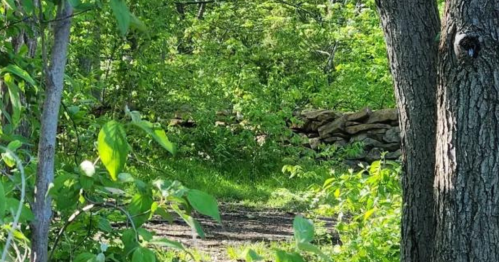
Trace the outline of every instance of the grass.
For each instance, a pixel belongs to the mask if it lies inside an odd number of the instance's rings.
[[[170,160],[165,160],[155,164],[154,168],[143,165],[137,169],[136,173],[144,179],[152,179],[161,178],[180,181],[184,185],[189,188],[196,189],[209,193],[222,202],[227,202],[238,203],[252,207],[280,208],[288,210],[299,210],[303,209],[309,194],[309,187],[315,183],[320,184],[329,175],[327,171],[319,166],[315,166],[315,172],[303,177],[296,177],[290,178],[288,174],[284,174],[278,170],[270,170],[265,174],[253,172],[251,166],[242,166],[238,168],[226,168],[222,169],[202,160],[196,159],[174,159]]]

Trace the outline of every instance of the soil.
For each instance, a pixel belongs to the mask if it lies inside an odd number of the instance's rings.
[[[263,242],[268,244],[275,241],[287,241],[293,238],[292,224],[295,214],[274,209],[249,209],[251,208],[235,205],[221,205],[220,210],[222,221],[221,225],[211,219],[204,217],[198,217],[198,220],[202,226],[206,235],[206,239],[193,238],[193,232],[191,228],[184,223],[181,219],[177,219],[171,224],[165,221],[156,220],[149,223],[146,228],[154,231],[158,237],[166,237],[172,240],[180,241],[186,246],[198,250],[212,258],[208,261],[224,262],[244,260],[232,260],[228,258],[227,247],[232,246],[239,246],[259,242]]]

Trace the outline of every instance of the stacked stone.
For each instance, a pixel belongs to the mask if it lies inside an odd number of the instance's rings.
[[[401,156],[400,143],[400,129],[398,123],[398,114],[396,109],[385,109],[374,111],[366,108],[358,112],[352,113],[343,113],[331,110],[305,110],[298,114],[298,117],[302,123],[298,125],[291,125],[293,131],[300,134],[308,139],[307,146],[313,149],[317,149],[321,143],[326,144],[333,144],[342,147],[357,142],[363,142],[365,152],[348,160],[352,162],[372,162],[380,159],[383,152],[387,152],[384,159],[397,159]]]

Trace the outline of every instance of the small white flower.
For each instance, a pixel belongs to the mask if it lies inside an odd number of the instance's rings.
[[[94,165],[91,161],[85,160],[80,165],[81,170],[85,173],[84,174],[90,177],[92,177],[95,173],[95,169]]]

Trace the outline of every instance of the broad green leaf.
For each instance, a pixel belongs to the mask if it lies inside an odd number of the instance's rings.
[[[160,215],[162,218],[166,220],[170,223],[174,222],[173,221],[173,215],[171,214],[163,208],[158,208],[155,212],[155,213]]]
[[[129,148],[126,140],[126,136],[125,131],[121,124],[115,121],[110,121],[104,125],[100,131],[98,138],[98,150],[101,160],[108,171],[112,179],[116,180],[118,175],[124,167],[128,152]]]
[[[132,123],[143,130],[149,135],[160,145],[168,151],[173,154],[175,154],[175,149],[174,145],[170,142],[164,130],[155,126],[151,123],[147,121],[141,120],[137,120],[132,117]]]
[[[111,0],[110,3],[111,8],[117,20],[119,30],[120,30],[124,36],[127,32],[130,25],[131,15],[129,10],[124,0]]]
[[[11,141],[7,146],[8,149],[12,151],[15,151],[22,146],[22,142],[21,142],[18,140],[13,140],[15,141]]]
[[[144,23],[137,18],[134,14],[130,14],[130,26],[137,29],[141,31],[143,31],[147,30],[147,28]]]
[[[30,14],[34,11],[34,7],[33,0],[22,0],[22,3],[21,1],[24,10],[25,10],[26,13]]]
[[[103,217],[100,217],[98,223],[98,228],[103,231],[109,233],[113,231],[113,229],[111,225],[107,219]]]
[[[29,241],[29,239],[25,236],[23,232],[18,230],[14,230],[13,233],[14,237],[20,240]]]
[[[155,262],[156,260],[156,258],[154,252],[149,249],[142,247],[138,247],[134,252],[132,258],[132,262]]]
[[[6,203],[5,190],[2,182],[0,179],[0,222],[3,218],[5,213],[6,207]]]
[[[198,190],[190,190],[187,194],[187,199],[194,209],[201,213],[201,214],[209,216],[216,220],[216,221],[221,222],[221,219],[218,208],[218,204],[215,198],[208,194]]]
[[[185,247],[179,242],[170,240],[166,238],[162,238],[160,239],[155,239],[148,243],[161,247],[167,247],[172,248],[178,250],[184,251],[185,249]]]
[[[309,243],[313,240],[314,234],[314,227],[311,221],[307,219],[300,215],[296,216],[293,222],[294,236],[297,243]]]
[[[11,115],[13,125],[16,126],[19,124],[21,116],[22,104],[21,105],[20,94],[21,90],[19,88],[15,83],[13,79],[10,74],[5,74],[4,77],[4,81],[8,88],[9,94],[10,99],[12,107],[12,117]]]
[[[191,216],[187,214],[177,206],[176,205],[172,205],[171,207],[193,230],[195,230],[198,235],[203,239],[205,238],[205,235],[203,230],[199,222],[197,221]]]
[[[131,254],[131,253],[135,248],[139,246],[139,244],[137,241],[136,234],[134,230],[132,229],[128,229],[124,230],[121,236],[121,240],[124,246],[124,251],[126,255]]]
[[[7,166],[11,168],[15,166],[16,162],[14,157],[10,151],[1,154],[2,158],[2,159]]]
[[[143,228],[138,228],[137,231],[140,236],[146,241],[150,241],[153,237],[153,233],[152,233],[149,231]]]
[[[312,244],[308,243],[298,243],[298,248],[299,250],[313,253],[321,257],[322,260],[327,261],[331,261],[331,259],[326,255],[316,246]]]
[[[275,254],[276,256],[276,262],[305,262],[305,261],[301,256],[300,254],[293,252],[294,253],[289,253],[282,250],[276,250]]]
[[[199,236],[200,237],[203,239],[205,239],[206,235],[205,237],[204,229],[203,231],[201,224],[198,221],[191,217],[192,218],[190,218],[192,222],[190,223],[193,225],[196,232]]]
[[[6,210],[9,211],[13,210],[14,214],[11,214],[14,216],[17,211],[19,207],[20,202],[18,199],[12,198],[6,198]],[[20,219],[21,222],[25,222],[30,221],[34,219],[34,216],[30,209],[25,205],[22,205],[22,207]]]
[[[128,207],[128,210],[130,214],[131,215],[136,227],[140,227],[144,222],[146,222],[149,216],[149,212],[151,208],[153,202],[152,197],[146,194],[136,194],[132,199]]]
[[[74,262],[94,262],[96,257],[97,256],[93,254],[88,252],[86,252],[79,254],[74,260]]]
[[[127,173],[120,173],[118,176],[118,180],[124,183],[132,182],[136,181],[135,180],[131,174]]]
[[[26,82],[33,86],[35,86],[35,82],[27,72],[16,65],[13,65],[11,64],[1,70],[2,75],[3,74],[7,72],[11,73],[19,77],[25,81]]]

